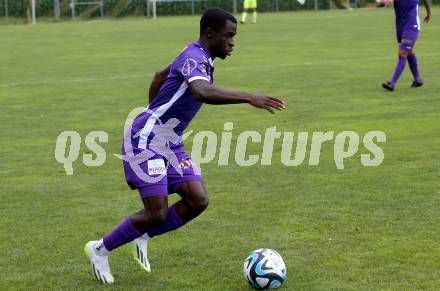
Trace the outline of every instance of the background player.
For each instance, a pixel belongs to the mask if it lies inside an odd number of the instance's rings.
[[[284,103],[278,98],[242,92],[224,90],[213,86],[213,60],[217,57],[224,59],[232,53],[237,26],[235,18],[223,10],[215,8],[206,10],[200,21],[200,37],[198,41],[187,46],[171,65],[155,75],[150,88],[150,103],[147,109],[135,119],[130,130],[125,135],[123,148],[125,177],[130,188],[138,190],[143,202],[144,208],[130,216],[99,241],[91,241],[86,244],[85,251],[91,262],[93,273],[104,284],[115,282],[108,263],[108,252],[134,240],[135,259],[148,273],[151,269],[147,259],[147,241],[153,237],[179,228],[203,212],[208,205],[208,197],[200,173],[186,152],[181,141],[176,141],[176,134],[180,137],[203,103],[219,105],[224,104],[247,103],[255,107],[271,111],[284,109]],[[168,207],[168,197],[169,193],[177,193],[182,199]],[[160,150],[164,140],[170,140],[170,148]],[[177,158],[178,166],[170,165],[171,158]]]
[[[257,19],[257,0],[244,0],[243,5],[243,7],[242,18],[240,22],[241,24],[245,24],[247,16],[248,11],[253,12],[253,18],[252,23],[256,23]]]
[[[407,61],[408,61],[414,80],[411,87],[419,87],[423,85],[423,81],[419,72],[417,59],[413,49],[418,38],[420,27],[420,21],[418,12],[419,8],[419,4],[418,0],[384,0],[378,4],[379,7],[383,7],[387,5],[391,5],[394,1],[394,8],[396,19],[396,28],[397,40],[399,44],[399,52],[398,61],[393,75],[390,81],[382,84],[383,88],[393,92],[396,84],[405,68]],[[425,24],[429,22],[431,15],[429,0],[423,0],[427,14],[424,20]]]

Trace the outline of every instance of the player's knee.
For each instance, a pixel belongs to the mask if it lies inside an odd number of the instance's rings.
[[[199,213],[203,212],[208,206],[209,202],[209,200],[208,196],[204,195],[203,197],[192,203],[194,204],[192,205],[194,210]]]

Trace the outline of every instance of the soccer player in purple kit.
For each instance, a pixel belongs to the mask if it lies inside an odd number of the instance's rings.
[[[382,87],[390,91],[394,91],[396,84],[405,68],[407,61],[414,78],[411,87],[419,87],[423,85],[423,81],[418,68],[417,58],[413,49],[418,38],[420,29],[419,8],[419,0],[382,0],[378,5],[380,8],[394,3],[394,8],[396,19],[396,28],[397,40],[399,44],[399,49],[398,62],[392,77],[390,81],[382,84]],[[425,24],[429,22],[431,15],[429,0],[423,0],[427,14],[424,20]]]
[[[135,118],[130,129],[126,132],[122,151],[125,176],[129,186],[139,191],[144,208],[128,217],[100,240],[88,242],[84,249],[90,261],[94,275],[104,284],[114,283],[114,279],[111,273],[108,260],[109,252],[123,245],[133,241],[135,259],[145,271],[150,272],[150,265],[147,259],[147,243],[149,239],[181,227],[199,215],[208,205],[208,197],[199,171],[185,150],[180,137],[203,103],[218,105],[225,104],[247,103],[255,107],[267,110],[272,113],[285,108],[284,102],[277,98],[263,95],[224,90],[213,85],[214,58],[225,59],[233,50],[235,36],[237,28],[237,21],[232,15],[219,8],[212,8],[205,11],[200,21],[200,38],[185,48],[168,67],[156,74],[151,84],[149,93],[150,105]],[[182,199],[168,207],[168,195],[172,193],[177,193]]]

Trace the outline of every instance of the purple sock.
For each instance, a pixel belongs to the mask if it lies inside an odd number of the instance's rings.
[[[129,217],[115,228],[103,238],[103,242],[106,249],[110,251],[124,244],[126,244],[141,236],[143,234],[137,230],[133,225],[131,221],[131,217]]]
[[[401,75],[404,70],[406,65],[407,59],[406,57],[399,56],[398,62],[394,73],[390,82],[391,82],[393,86],[396,84]]]
[[[182,226],[187,223],[184,220],[179,217],[175,210],[175,205],[171,205],[168,209],[167,216],[165,223],[147,232],[149,237],[151,238],[158,235],[174,230]]]
[[[418,69],[418,64],[417,59],[415,54],[413,54],[408,56],[408,63],[412,73],[414,77],[414,80],[419,81],[423,80],[422,79]]]

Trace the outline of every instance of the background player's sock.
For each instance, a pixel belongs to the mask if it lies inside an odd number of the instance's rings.
[[[246,22],[247,14],[247,12],[243,12],[242,15],[241,23],[242,21],[242,23]]]
[[[418,69],[418,62],[415,54],[413,54],[408,56],[408,63],[411,71],[414,77],[414,80],[419,82],[420,81],[422,80],[421,76]]]
[[[257,13],[256,9],[253,13],[253,23],[256,23],[257,19]]]
[[[405,57],[399,56],[398,62],[397,64],[393,75],[391,81],[390,81],[393,86],[395,86],[397,82],[405,68],[407,60],[407,58]]]
[[[106,249],[110,251],[124,244],[128,243],[141,236],[143,234],[137,230],[134,226],[131,221],[131,217],[129,217],[115,228],[103,238],[103,243]]]
[[[175,205],[173,204],[168,208],[167,217],[165,223],[147,232],[148,236],[151,238],[158,235],[174,230],[182,226],[187,223],[183,220],[183,219],[179,217],[175,210]]]

